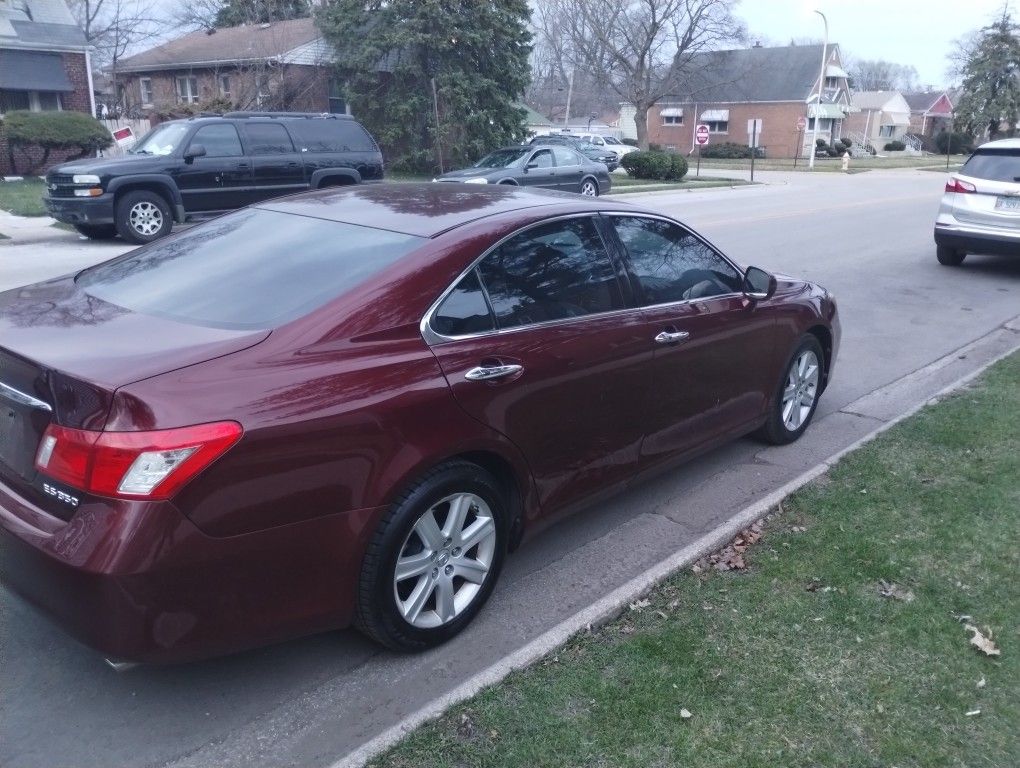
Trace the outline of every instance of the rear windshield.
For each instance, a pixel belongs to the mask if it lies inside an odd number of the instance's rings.
[[[965,164],[960,172],[964,175],[982,179],[1004,182],[1015,182],[1020,181],[1020,149],[1010,151],[988,151],[975,153]]]
[[[166,317],[191,324],[244,329],[273,328],[309,312],[357,286],[424,242],[422,238],[349,224],[259,209],[245,208],[79,273],[77,283],[90,295],[132,311]]]
[[[376,152],[377,148],[370,134],[356,121],[347,119],[307,119],[288,121],[287,126],[297,145],[308,152],[342,152],[355,151]]]

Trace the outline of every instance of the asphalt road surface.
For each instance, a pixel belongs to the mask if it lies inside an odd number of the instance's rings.
[[[935,262],[932,225],[944,178],[935,172],[874,171],[857,175],[760,173],[768,185],[729,190],[620,197],[676,216],[694,226],[742,262],[819,281],[836,294],[842,318],[843,342],[833,382],[806,437],[794,446],[771,449],[747,439],[724,447],[554,526],[511,557],[489,605],[468,631],[444,647],[416,657],[381,651],[352,631],[331,633],[195,665],[112,672],[95,653],[76,644],[18,598],[0,589],[0,764],[8,768],[67,766],[325,766],[671,553],[697,539],[737,511],[882,423],[845,406],[977,339],[1020,313],[1020,259],[970,256],[961,269],[944,268]],[[0,246],[0,288],[54,275],[116,252],[117,247],[80,244],[71,236],[60,246]]]

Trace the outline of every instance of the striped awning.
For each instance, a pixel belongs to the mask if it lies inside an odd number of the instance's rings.
[[[684,112],[682,108],[668,107],[660,109],[660,116],[667,117],[683,117]]]
[[[812,118],[833,119],[843,119],[845,116],[842,106],[837,104],[812,104],[808,106],[808,116]]]
[[[729,110],[721,109],[710,109],[702,112],[700,116],[700,120],[714,122],[727,122],[729,119]]]

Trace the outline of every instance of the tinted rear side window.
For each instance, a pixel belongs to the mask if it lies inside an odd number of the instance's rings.
[[[227,215],[83,272],[76,281],[88,294],[130,310],[195,324],[231,328],[271,328],[300,316],[349,291],[426,241],[422,238],[343,223],[257,209],[246,209]]]
[[[310,152],[338,152],[357,151],[374,152],[378,149],[368,132],[358,123],[352,120],[326,119],[309,119],[288,122],[288,126],[299,147]]]
[[[988,180],[1004,182],[1015,182],[1020,181],[1020,151],[1005,152],[999,151],[988,151],[974,154],[961,169],[960,173],[964,175]]]
[[[290,153],[294,152],[294,148],[286,129],[280,124],[255,123],[244,126],[244,131],[250,154],[255,155]]]

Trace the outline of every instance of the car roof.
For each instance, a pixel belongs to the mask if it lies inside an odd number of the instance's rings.
[[[275,199],[251,206],[261,209],[371,227],[421,237],[430,238],[482,218],[539,207],[549,208],[552,215],[588,211],[630,209],[630,205],[618,201],[604,202],[571,193],[506,185],[471,185],[440,183],[369,183],[345,187],[337,187]]]
[[[302,113],[242,112],[238,111],[221,114],[217,113],[202,113],[165,122],[201,124],[220,122],[224,120],[239,120],[256,122],[314,120],[327,120],[352,121],[354,117],[344,114],[309,113]]]
[[[1020,138],[1006,138],[1008,139],[1003,139],[987,142],[977,147],[975,151],[979,152],[983,150],[1020,149]]]

